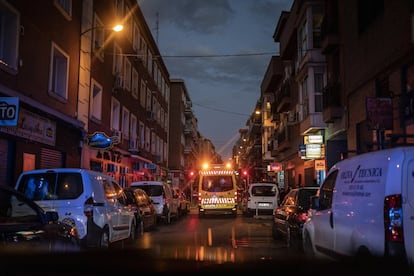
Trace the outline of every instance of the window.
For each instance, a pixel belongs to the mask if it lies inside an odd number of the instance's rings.
[[[202,188],[203,191],[216,192],[222,192],[229,191],[233,189],[233,185],[232,178],[231,176],[220,175],[222,176],[207,176],[203,177]]]
[[[314,6],[313,9],[313,48],[320,48],[321,46],[321,29],[323,18],[323,8],[319,6]]]
[[[139,93],[139,78],[137,70],[134,68],[133,67],[132,74],[132,94],[133,98],[138,99]]]
[[[115,45],[114,48],[113,66],[113,74],[116,75],[121,74],[122,72],[122,52],[121,48],[117,45]]]
[[[0,22],[1,26],[0,37],[0,66],[15,70],[17,70],[18,50],[19,37],[20,17],[17,11],[16,11],[4,1],[0,1]]]
[[[52,173],[40,173],[38,174],[30,174],[24,175],[18,189],[26,195],[29,199],[34,200],[44,200],[67,199],[73,199],[79,197],[83,191],[81,175],[78,173],[58,173],[60,174]]]
[[[140,148],[144,148],[145,146],[145,127],[144,123],[140,122],[139,125],[139,146]]]
[[[328,175],[327,177],[322,185],[320,189],[319,200],[319,209],[322,210],[331,208],[332,204],[333,193],[335,186],[335,182],[338,174],[338,170],[337,170]]]
[[[69,62],[69,56],[65,53],[54,43],[52,43],[51,62],[50,68],[49,85],[49,91],[54,94],[62,98],[67,99],[68,80]]]
[[[121,107],[119,101],[115,100],[117,99],[112,98],[111,111],[111,128],[115,130],[119,130],[120,128],[120,115]]]
[[[122,133],[123,133],[125,137],[129,137],[129,126],[130,122],[129,119],[130,113],[128,109],[124,108],[123,107],[122,114]]]
[[[104,54],[103,47],[105,39],[104,35],[105,33],[104,25],[97,15],[95,14],[94,26],[93,33],[93,45],[92,49],[96,54],[96,56],[102,59],[104,58]]]
[[[145,150],[149,152],[150,150],[151,133],[151,131],[150,127],[146,127],[145,130]]]
[[[307,75],[303,81],[302,80],[301,87],[301,94],[302,112],[302,117],[300,118],[306,118],[309,114],[309,101],[307,87],[307,82],[308,78]]]
[[[141,37],[140,52],[143,62],[144,66],[147,66],[147,45],[143,37]]]
[[[315,100],[315,112],[322,112],[323,110],[323,74],[321,73],[315,73],[314,76],[314,82],[315,88],[314,86]]]
[[[157,137],[155,132],[151,132],[151,149],[150,149],[152,154],[155,154],[156,152],[156,141]]]
[[[146,109],[147,111],[151,111],[151,107],[152,103],[151,98],[151,94],[152,94],[149,88],[147,86],[146,95]]]
[[[298,52],[299,50],[298,56],[300,60],[305,56],[307,49],[307,22],[305,21],[298,31]]]
[[[136,140],[137,134],[137,117],[135,115],[131,114],[130,121],[130,140]]]
[[[129,90],[130,92],[131,88],[131,64],[128,58],[126,57],[125,56],[124,67],[124,85],[125,89]]]
[[[135,22],[134,24],[133,37],[133,49],[138,53],[140,47],[139,42],[140,44],[140,31],[138,26]]]
[[[130,8],[125,3],[125,14],[126,16],[125,20],[126,30],[125,29],[127,39],[131,42],[132,42],[133,26],[133,18],[132,14],[133,14]]]
[[[102,90],[102,86],[98,84],[95,80],[92,80],[91,89],[90,110],[90,118],[95,119],[100,121],[101,120],[102,112],[102,94],[103,94]]]
[[[146,89],[146,84],[145,82],[141,80],[141,84],[140,95],[139,93],[140,97],[140,105],[143,107],[145,107],[146,97],[146,93],[147,87]]]
[[[72,14],[72,0],[54,0],[54,4],[58,9],[59,10],[63,13],[63,15],[69,19],[71,18]]]
[[[156,78],[154,78],[153,71],[152,72],[153,66],[152,67],[153,63],[153,59],[152,54],[149,50],[148,52],[147,58],[147,62],[148,66],[147,69],[149,73],[153,78],[156,82]]]
[[[123,8],[124,4],[123,2],[125,1],[121,0],[115,0],[115,4],[116,16],[114,17],[119,18],[123,18]]]

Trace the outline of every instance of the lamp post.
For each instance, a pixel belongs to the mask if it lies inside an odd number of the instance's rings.
[[[87,134],[89,129],[89,120],[91,104],[91,77],[92,51],[95,43],[91,40],[102,40],[98,44],[102,45],[100,50],[104,49],[105,41],[105,37],[104,30],[111,30],[115,32],[119,32],[123,30],[123,26],[119,24],[111,26],[97,25],[91,27],[81,28],[80,36],[79,61],[78,90],[77,111],[76,116],[78,120],[84,123],[84,133]],[[89,150],[87,147],[83,147],[81,154],[81,167],[89,169]],[[98,30],[101,32],[92,35],[94,30]],[[99,55],[99,51],[95,54]]]

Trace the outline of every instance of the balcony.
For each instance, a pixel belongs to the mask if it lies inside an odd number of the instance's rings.
[[[190,101],[186,101],[184,108],[184,114],[187,116],[191,116],[193,114],[192,109],[192,102]]]
[[[283,83],[279,91],[276,92],[275,102],[277,106],[276,109],[277,112],[284,112],[290,110],[292,102],[292,97],[294,86],[295,85],[293,80],[290,80]]]
[[[310,114],[300,122],[300,131],[301,135],[304,135],[308,133],[313,133],[326,128],[326,124],[323,120],[323,117],[322,112],[315,112],[317,113],[312,113]]]

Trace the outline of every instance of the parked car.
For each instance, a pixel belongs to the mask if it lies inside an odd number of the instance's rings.
[[[172,189],[169,184],[163,181],[138,181],[136,182],[132,182],[130,186],[132,188],[140,188],[144,190],[150,197],[153,201],[157,214],[157,220],[169,224],[171,223],[173,218],[179,218],[178,205],[178,198],[173,194]]]
[[[21,173],[17,181],[15,188],[22,193],[35,202],[47,211],[57,211],[59,216],[59,220],[75,227],[82,246],[86,247],[103,248],[109,248],[112,243],[119,241],[134,240],[136,224],[134,213],[126,203],[126,196],[122,189],[112,177],[106,174],[94,171],[76,168],[56,168],[52,169],[32,170]]]
[[[273,239],[278,240],[282,238],[286,240],[288,248],[292,245],[299,249],[302,249],[302,242],[301,233],[303,225],[306,220],[311,201],[311,196],[314,196],[317,192],[319,187],[301,187],[292,189],[288,192],[279,206],[275,209],[273,214],[272,233]]]
[[[155,207],[152,200],[145,191],[139,188],[134,188],[128,187],[123,189],[125,193],[127,198],[127,204],[129,204],[134,212],[137,224],[136,225],[136,232],[141,234],[145,231],[150,231],[156,228],[157,222],[157,215]]]
[[[243,210],[243,214],[247,216],[260,215],[272,215],[274,210],[278,206],[279,194],[277,184],[273,183],[250,183],[248,190],[244,197],[242,205]]]
[[[177,196],[179,203],[179,207],[178,207],[180,215],[180,216],[184,216],[188,214],[190,211],[190,201],[187,196],[184,192],[177,188],[174,188],[173,191],[175,195],[176,198]]]
[[[11,187],[4,185],[0,185],[0,250],[2,253],[10,250],[13,252],[20,251],[27,254],[27,250],[43,252],[63,252],[77,250],[81,248],[74,227],[63,222],[58,221],[58,213],[54,211],[46,211],[33,201],[29,199],[23,194]],[[14,208],[17,202],[20,208]]]

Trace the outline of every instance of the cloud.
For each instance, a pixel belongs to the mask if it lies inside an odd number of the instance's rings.
[[[140,1],[140,5],[145,5],[145,7],[148,12],[153,14],[151,18],[158,13],[159,17],[159,22],[165,24],[172,24],[183,31],[207,34],[216,32],[223,28],[232,16],[234,12],[231,7],[229,1],[223,0],[176,0],[172,1],[168,0],[146,0]]]
[[[225,145],[229,147],[223,157],[231,156],[231,145],[227,144],[237,134],[239,129],[245,127],[247,119],[254,109],[257,101],[260,97],[260,86],[272,55],[278,55],[278,45],[273,41],[273,36],[281,11],[290,9],[292,0],[138,0],[149,27],[152,32],[171,78],[183,79],[194,104],[193,109],[198,122],[201,134],[212,141],[217,148]],[[245,55],[254,53],[258,55]]]

